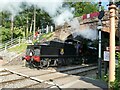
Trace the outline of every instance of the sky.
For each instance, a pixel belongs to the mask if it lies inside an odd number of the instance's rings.
[[[102,1],[100,2],[102,2],[102,6],[104,6],[105,10],[108,10],[108,6],[107,5],[109,4],[109,0],[96,0],[96,2]]]
[[[106,6],[110,3],[108,2],[102,2],[102,6],[104,6],[105,10],[108,10],[108,6]]]

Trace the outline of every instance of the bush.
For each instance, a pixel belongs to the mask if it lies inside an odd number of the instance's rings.
[[[11,29],[10,28],[0,27],[1,33],[0,38],[2,38],[2,42],[3,42],[7,41],[11,39],[11,34],[12,36],[11,31]],[[22,29],[14,27],[13,38],[22,37],[23,37],[23,33]]]
[[[114,83],[114,87],[117,89],[119,89],[120,87],[120,53],[118,53],[117,57],[118,55],[118,65],[116,67],[116,79]]]
[[[110,87],[116,89],[114,90],[119,90],[120,88],[120,53],[117,53],[118,59],[118,65],[116,65],[116,71],[115,75],[116,79],[115,80],[111,85],[113,87]]]
[[[116,65],[115,76],[115,81],[110,83],[110,88],[114,90],[115,89],[116,90],[120,90],[119,87],[120,89],[120,52],[118,53],[116,53],[116,55],[118,58],[118,64]],[[108,80],[109,75],[108,74],[104,76],[103,79],[105,81],[108,83],[109,79]]]
[[[1,30],[2,35],[1,33],[0,37],[2,38],[2,42],[7,41],[5,40],[10,40],[11,36],[11,33],[9,28],[5,28],[2,27],[0,28]]]

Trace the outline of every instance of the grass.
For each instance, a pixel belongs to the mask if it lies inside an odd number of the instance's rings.
[[[42,40],[44,38],[49,39],[53,34],[54,33],[49,33],[47,34],[43,34],[40,36],[40,40]]]
[[[18,54],[24,52],[26,50],[27,44],[23,43],[21,43],[21,44],[15,47],[9,48],[8,51],[13,52],[17,52]]]
[[[24,52],[26,50],[27,44],[23,43],[21,43],[19,47],[19,45],[8,49],[8,51],[13,52],[17,52],[18,54]],[[48,39],[54,34],[52,33],[47,33],[49,34],[44,34],[40,36],[40,40],[44,39],[42,38]]]

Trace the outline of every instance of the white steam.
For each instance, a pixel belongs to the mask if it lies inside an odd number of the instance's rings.
[[[21,3],[26,2],[26,4],[30,6],[33,5],[38,8],[45,11],[46,12],[50,15],[56,25],[64,25],[65,21],[66,22],[71,25],[72,29],[71,27],[71,31],[74,37],[77,37],[75,36],[80,35],[85,38],[93,40],[97,39],[98,35],[97,34],[97,30],[93,30],[88,27],[83,27],[85,28],[80,27],[79,23],[76,17],[74,20],[73,17],[74,15],[73,14],[74,8],[71,8],[67,6],[66,7],[62,7],[64,0],[3,0],[0,4],[0,12],[3,11],[9,11],[12,15],[13,17],[19,13],[19,12],[23,10],[20,7]]]
[[[67,7],[66,8],[64,7],[63,9],[62,5],[64,0],[58,0],[60,1],[56,0],[16,0],[18,1],[14,0],[4,0],[4,1],[0,3],[0,11],[9,11],[12,15],[13,16],[17,15],[21,10],[22,12],[22,9],[20,7],[21,3],[26,2],[28,6],[29,4],[29,6],[33,5],[38,8],[43,10],[49,14],[52,18],[55,24],[58,25],[63,25],[64,23],[69,21],[69,19],[73,18],[72,10],[71,9]]]
[[[73,15],[71,11],[67,9],[65,10],[59,15],[53,18],[56,25],[64,25],[65,22],[70,22],[71,19],[73,19]]]
[[[96,30],[90,29],[89,26],[82,26],[84,27],[80,26],[79,22],[77,18],[75,18],[70,22],[69,23],[71,26],[71,31],[73,36],[75,37],[80,35],[81,36],[84,38],[92,40],[92,41],[97,39],[98,37],[98,31]]]
[[[30,5],[32,5],[36,6],[41,9],[48,13],[50,16],[54,16],[57,12],[59,9],[60,8],[62,7],[63,1],[64,0],[55,1],[57,0],[22,0],[28,3],[28,5],[32,6]]]
[[[10,0],[12,1],[8,0],[3,0],[0,4],[0,12],[3,11],[7,11],[11,13],[13,15],[11,16],[16,16],[16,14],[18,14],[22,9],[20,7],[21,3],[16,2],[16,0]]]

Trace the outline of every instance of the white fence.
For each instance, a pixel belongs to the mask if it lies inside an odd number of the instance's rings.
[[[20,45],[20,43],[26,43],[27,40],[33,40],[33,35],[28,37],[23,38],[19,38],[21,37],[13,39],[7,42],[2,43],[0,46],[0,52],[8,49],[9,48],[13,47],[17,45]]]

